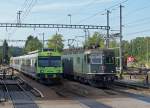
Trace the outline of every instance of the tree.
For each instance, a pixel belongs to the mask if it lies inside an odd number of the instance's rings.
[[[55,36],[54,34],[50,40],[49,38],[47,45],[48,43],[48,48],[51,48],[57,51],[62,52],[64,47],[63,41],[62,37],[64,37],[60,34],[55,34]]]
[[[34,39],[34,37],[30,35],[27,39],[26,43],[25,44],[25,49],[24,47],[25,52],[29,52],[42,49],[43,46],[39,39],[36,37]]]
[[[130,50],[129,52],[130,48],[130,43],[127,41],[123,40],[122,43],[123,53],[124,57],[125,55],[126,57],[130,55]]]
[[[17,47],[13,46],[9,46],[9,57],[14,56],[12,57],[20,56],[24,54],[24,49],[22,48]]]
[[[110,40],[109,47],[111,48],[115,48],[119,46],[119,43],[114,39],[112,40]]]
[[[101,34],[97,32],[95,32],[92,37],[89,37],[88,40],[86,40],[85,44],[84,42],[84,47],[90,48],[94,46],[95,47],[99,47],[104,48],[104,40]]]
[[[29,42],[29,41],[34,39],[34,37],[30,35],[30,37],[29,35],[25,44],[25,47],[27,47],[27,46]]]
[[[9,50],[8,44],[6,40],[4,40],[3,47],[2,62],[5,64],[8,64],[9,62],[8,50]]]

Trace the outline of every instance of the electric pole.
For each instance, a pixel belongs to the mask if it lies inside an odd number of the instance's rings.
[[[84,30],[85,34],[85,44],[87,40],[87,30],[86,29]]]
[[[43,37],[43,50],[44,48],[45,41],[44,38],[44,34],[45,36],[44,32],[42,33]]]
[[[68,14],[68,15],[70,19],[70,26],[71,24],[71,19],[72,15],[70,14]]]
[[[107,28],[107,33],[106,44],[106,48],[109,48],[109,32],[110,28]],[[109,27],[109,18],[110,12],[111,11],[107,10],[107,27]]]
[[[119,47],[120,60],[120,78],[122,78],[123,72],[122,59],[123,59],[122,56],[122,37],[123,39],[122,32],[122,7],[124,6],[120,5],[120,47],[119,45],[120,49]]]
[[[149,41],[148,43],[149,39],[148,37],[147,42],[147,65],[149,62]]]
[[[41,34],[43,39],[41,41],[43,45],[43,49],[44,49],[45,41],[44,35],[45,37],[44,31],[43,33],[39,33],[40,37],[41,36]]]
[[[88,29],[88,40],[90,37],[90,31]]]
[[[20,24],[21,22],[21,15],[22,11],[18,11],[17,14],[17,23]]]

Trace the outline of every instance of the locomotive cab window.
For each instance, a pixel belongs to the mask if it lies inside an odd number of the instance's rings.
[[[114,64],[114,57],[110,56],[106,56],[105,59],[105,64]]]
[[[98,54],[91,54],[91,58],[90,56],[91,60],[91,64],[102,64],[102,55]]]

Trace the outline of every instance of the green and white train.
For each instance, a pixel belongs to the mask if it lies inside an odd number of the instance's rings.
[[[46,49],[42,51],[38,51],[30,52],[29,54],[17,57],[11,57],[10,60],[10,67],[11,67],[22,72],[27,75],[32,77],[41,81],[50,82],[54,80],[58,80],[61,79],[62,75],[62,67],[61,58],[61,54],[57,52],[52,49]]]
[[[64,50],[64,53],[62,57],[62,61],[63,67],[64,77],[75,80],[85,83],[88,83],[92,85],[101,86],[99,87],[104,86],[113,82],[116,78],[116,71],[115,58],[115,54],[113,49],[68,49]]]

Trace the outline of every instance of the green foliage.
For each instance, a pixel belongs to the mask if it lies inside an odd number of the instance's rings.
[[[24,54],[24,52],[23,48],[16,47],[10,46],[9,49],[9,57],[14,56],[12,57],[19,56],[20,56]]]
[[[55,36],[54,34],[50,40],[49,38],[49,40],[47,44],[48,44],[48,48],[51,48],[56,50],[57,51],[62,52],[64,47],[63,40],[62,38],[64,37],[60,34],[55,34]]]
[[[110,40],[109,47],[111,48],[115,48],[119,46],[119,42],[118,44],[117,42],[114,38],[114,40]]]
[[[12,56],[19,56],[23,54],[23,49],[22,48],[10,46],[8,52],[8,57],[10,58]],[[3,55],[2,57],[3,53],[3,46],[0,46],[0,62],[1,62]]]
[[[8,64],[9,60],[8,51],[9,49],[8,44],[6,40],[4,40],[3,47],[2,60],[2,61],[4,64]]]
[[[134,56],[136,59],[138,64],[150,64],[150,37],[137,37],[137,38],[130,40],[132,41],[127,41],[123,40],[122,42],[123,54],[124,57],[130,56]],[[113,48],[117,46],[115,45],[116,43],[119,47],[119,45],[120,44],[115,41],[111,41],[110,44],[110,46]],[[147,56],[149,59],[149,63],[147,63]],[[116,52],[119,52],[119,49],[116,49]],[[116,56],[120,55],[118,54],[120,53],[116,54]]]
[[[26,53],[29,52],[37,50],[41,50],[43,46],[39,39],[36,37],[34,38],[33,36],[29,36],[27,39],[26,43],[25,44],[25,48],[24,49]]]
[[[95,32],[92,36],[88,38],[89,39],[85,41],[87,42],[84,43],[85,48],[86,47],[99,46],[99,47],[104,48],[104,40],[101,34],[97,32]]]
[[[145,62],[144,61],[146,62],[147,60],[147,56],[148,54],[150,59],[150,52],[149,54],[150,48],[150,37],[138,37],[136,38],[131,41],[130,42],[130,46],[129,51],[130,53],[128,54],[135,56],[136,57],[138,61],[143,62],[141,61]]]

